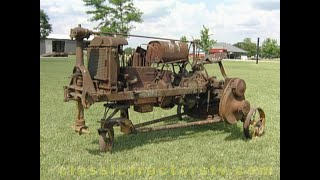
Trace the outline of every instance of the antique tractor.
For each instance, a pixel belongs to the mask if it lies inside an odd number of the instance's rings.
[[[76,64],[73,70],[70,84],[64,87],[64,101],[75,100],[77,105],[77,111],[73,129],[80,134],[88,132],[88,128],[85,124],[84,115],[84,109],[88,109],[94,102],[104,102],[105,111],[98,130],[99,136],[99,146],[101,151],[111,151],[114,140],[114,126],[120,126],[120,131],[126,134],[177,128],[216,123],[222,121],[233,124],[240,120],[243,124],[243,131],[246,138],[263,135],[265,124],[265,114],[261,108],[252,108],[245,98],[246,83],[243,79],[227,77],[221,60],[226,56],[226,53],[219,53],[208,55],[200,59],[197,52],[199,40],[185,42],[169,39],[134,35],[130,36],[158,39],[148,42],[146,50],[139,45],[129,59],[125,57],[123,46],[129,44],[122,34],[112,33],[105,36],[100,33],[79,27],[71,29],[70,37],[76,39]],[[135,112],[145,113],[153,111],[154,106],[164,109],[170,109],[177,106],[177,114],[170,116],[137,124],[133,124],[129,116],[128,110],[132,105]],[[217,63],[224,79],[219,81],[216,77],[210,77],[203,65]],[[186,115],[195,120],[190,122],[150,127],[148,125],[174,118],[183,119]],[[95,35],[87,49],[87,55],[88,59],[87,66],[84,65],[83,54],[83,40],[91,35]],[[192,64],[189,60],[189,51],[192,46]],[[119,111],[121,117],[114,117]],[[187,69],[187,64],[191,64],[191,69]],[[172,67],[172,70],[164,69],[168,66]],[[112,108],[113,112],[109,113]]]

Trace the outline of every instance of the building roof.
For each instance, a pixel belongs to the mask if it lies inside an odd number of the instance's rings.
[[[71,40],[70,35],[64,34],[48,34],[50,35],[46,38],[48,39],[54,39],[67,40]],[[94,37],[95,36],[91,36],[88,38],[88,41],[91,41]],[[87,40],[86,38],[83,40]]]
[[[211,48],[214,49],[227,49],[228,52],[233,52],[242,53],[246,53],[248,52],[244,50],[232,45],[227,43],[222,42],[220,43],[215,43],[213,47]]]

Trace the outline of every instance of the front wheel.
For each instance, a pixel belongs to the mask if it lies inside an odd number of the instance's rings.
[[[101,152],[107,152],[107,151],[111,152],[112,150],[113,143],[114,139],[114,132],[113,128],[111,129],[107,129],[107,130],[105,133],[104,131],[99,133],[99,148]]]
[[[264,132],[266,119],[265,118],[265,114],[262,108],[251,108],[249,112],[246,117],[245,121],[244,121],[243,126],[244,136],[248,139],[257,136],[261,136]],[[258,114],[256,113],[257,111],[258,113]]]

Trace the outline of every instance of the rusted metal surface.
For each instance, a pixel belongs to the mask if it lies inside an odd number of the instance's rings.
[[[266,120],[264,111],[260,108],[259,107],[257,108],[251,108],[245,119],[245,121],[243,124],[243,128],[244,134],[246,138],[250,138],[258,136],[261,136],[264,132],[264,131]],[[250,131],[250,125],[253,129],[251,133]]]
[[[250,108],[250,104],[245,98],[244,94],[246,89],[246,85],[244,81],[244,80],[237,78],[232,78],[226,85],[223,92],[220,102],[219,107],[219,113],[222,118],[222,119],[231,124],[233,124],[240,120],[249,112]]]
[[[193,94],[202,93],[206,92],[207,87],[199,87],[197,90],[195,86],[190,87],[181,87],[169,89],[147,90],[137,90],[124,92],[113,94],[108,94],[100,98],[104,101],[119,101],[130,100],[134,100],[142,98],[158,97],[167,96],[175,96],[183,94]]]
[[[161,63],[180,62],[184,62],[188,60],[188,56],[189,52],[188,51],[188,47],[187,43],[183,42],[171,41],[167,42],[161,41],[151,41],[150,43],[149,41],[146,57],[146,61],[150,63]]]
[[[81,27],[80,23],[79,26],[70,30],[70,35],[71,39],[76,39],[76,65],[83,65],[83,39],[85,38],[89,38],[92,33],[93,32],[89,30]]]
[[[93,82],[88,70],[84,65],[83,54],[83,38],[89,38],[92,33],[92,31],[82,28],[80,24],[78,27],[70,30],[70,35],[71,39],[76,38],[76,63],[73,72],[72,79],[68,87],[64,87],[65,89],[65,101],[71,100],[76,100],[77,104],[77,112],[75,122],[73,126],[73,129],[80,134],[84,133],[88,133],[88,128],[85,124],[84,115],[84,108],[89,108],[91,104],[93,104],[96,99],[95,96],[96,90],[93,85]]]
[[[96,79],[107,80],[108,76],[107,72],[108,72],[106,68],[110,67],[108,66],[106,66],[105,62],[107,53],[105,53],[107,50],[107,48],[89,48],[87,49],[88,57],[88,68],[89,72],[95,80]]]
[[[224,78],[228,78],[228,77],[225,72],[224,68],[221,62],[217,63],[219,64],[219,66],[221,73],[222,74]]]
[[[181,123],[168,125],[152,127],[144,127],[136,128],[136,131],[139,132],[145,132],[156,131],[169,129],[182,128],[194,126],[203,125],[211,124],[219,122],[221,122],[221,118],[218,116],[216,116],[212,119],[210,119],[198,121],[185,123]]]
[[[146,59],[145,61],[146,50],[140,47],[137,47],[136,51],[135,52],[130,58],[128,62],[128,66],[131,67],[142,67],[146,66]]]
[[[121,73],[127,76],[126,79],[129,83],[130,82],[127,86],[128,91],[129,90],[133,90],[141,88],[143,89],[145,88],[152,83],[156,76],[155,72],[156,70],[156,68],[152,67],[126,67],[128,68],[123,68],[121,71]],[[136,79],[136,81],[132,81],[135,79]]]
[[[64,87],[64,101],[76,101],[76,115],[73,127],[75,131],[81,134],[89,132],[85,122],[84,111],[97,102],[105,102],[105,113],[99,122],[101,126],[98,130],[100,151],[111,151],[114,143],[114,126],[119,126],[121,132],[126,134],[178,128],[209,124],[223,121],[233,125],[240,120],[244,123],[243,129],[245,138],[251,137],[249,131],[250,127],[254,127],[253,136],[261,136],[265,129],[265,114],[261,108],[253,108],[245,98],[246,84],[244,80],[239,78],[228,78],[221,60],[226,57],[226,53],[217,53],[200,58],[197,53],[199,49],[199,40],[183,42],[173,39],[134,35],[123,35],[124,37],[103,36],[102,33],[91,31],[80,26],[70,30],[70,37],[76,39],[76,61],[69,85]],[[156,107],[165,110],[177,106],[177,114],[170,116],[141,123],[134,125],[134,120],[130,119],[128,109],[133,106],[134,111],[141,113],[152,112]],[[150,41],[145,49],[139,46],[129,59],[124,57],[123,46],[129,44],[125,38],[129,36],[151,38],[169,41]],[[184,121],[184,117],[192,118],[196,121],[159,126],[145,127],[148,125],[176,118]],[[219,80],[215,76],[209,77],[205,65],[217,63],[223,78]],[[91,42],[87,49],[88,64],[84,66],[83,55],[83,40],[93,34],[98,35]],[[193,52],[192,64],[188,58],[191,45]],[[186,69],[187,64],[191,64],[192,71]],[[257,111],[260,118],[255,118]],[[118,33],[108,33],[114,35],[121,35]],[[120,113],[120,117],[114,117]]]
[[[70,35],[71,39],[82,40],[85,38],[89,38],[91,34],[92,35],[93,33],[94,32],[88,29],[82,28],[80,24],[79,23],[78,27],[74,28],[70,30]]]
[[[111,126],[111,128],[108,128],[103,130],[99,129],[98,131],[99,135],[99,147],[101,152],[111,152],[112,150],[114,138],[114,130]]]
[[[95,47],[100,46],[98,47],[109,46],[118,47],[120,45],[128,45],[128,43],[126,39],[124,38],[117,37],[103,36],[95,36],[91,42],[89,46],[90,47]]]
[[[117,78],[120,72],[120,65],[118,60],[118,54],[115,54],[111,52],[116,50],[113,48],[89,48],[87,49],[88,53],[88,66],[90,74],[95,78],[93,79],[107,81],[107,88],[111,89],[111,86],[116,86],[117,82]]]
[[[169,116],[153,120],[141,123],[134,125],[135,128],[138,128],[149,125],[156,123],[165,121],[173,119],[178,117],[178,115],[172,115],[170,116]]]
[[[81,135],[83,133],[88,133],[87,128],[89,128],[85,125],[84,114],[84,108],[80,100],[79,99],[76,101],[77,107],[76,116],[74,126],[73,124],[73,129]]]

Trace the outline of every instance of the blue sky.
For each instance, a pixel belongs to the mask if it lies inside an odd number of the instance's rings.
[[[160,0],[133,0],[136,6],[144,13],[143,18],[144,22],[140,24],[132,24],[137,27],[130,33],[133,34],[162,37],[178,39],[184,35],[189,39],[200,37],[200,31],[203,25],[210,28],[211,37],[219,42],[235,43],[241,41],[247,37],[251,38],[255,43],[259,36],[261,42],[268,37],[276,39],[280,45],[280,0]],[[53,28],[53,33],[48,37],[67,38],[71,27],[75,27],[79,24],[88,29],[92,29],[99,23],[87,21],[91,17],[84,12],[90,8],[85,6],[82,0],[40,0],[40,6],[48,15]],[[128,38],[129,46],[134,47],[149,41],[149,39],[134,38]]]

